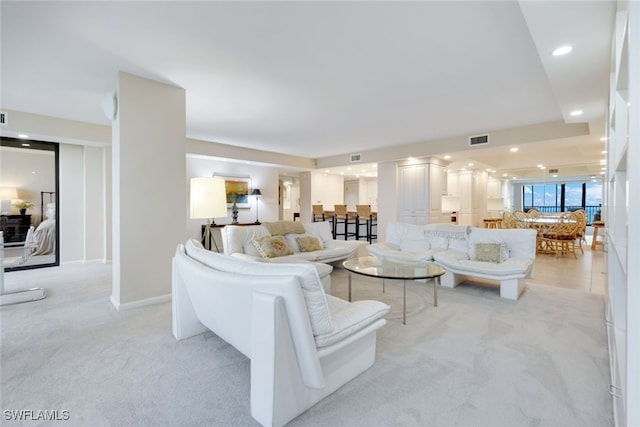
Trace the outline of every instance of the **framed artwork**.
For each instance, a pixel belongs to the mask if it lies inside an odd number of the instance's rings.
[[[240,177],[226,176],[214,174],[213,176],[223,178],[225,181],[225,189],[227,205],[228,209],[232,207],[235,201],[237,208],[251,208],[250,192],[251,186],[251,179],[248,177]]]

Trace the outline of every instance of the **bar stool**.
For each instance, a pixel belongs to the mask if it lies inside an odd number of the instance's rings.
[[[339,236],[344,236],[344,240],[348,240],[348,237],[357,237],[357,224],[356,219],[357,215],[353,214],[352,213],[352,217],[347,210],[347,205],[334,205],[335,215],[333,225],[333,236],[335,240]],[[342,233],[338,233],[338,227],[339,223],[344,225],[344,229]],[[353,225],[354,229],[351,233],[349,230],[349,225]]]
[[[312,222],[325,221],[323,205],[319,204],[321,205],[312,205]]]
[[[485,229],[486,228],[493,229],[497,229],[502,228],[502,219],[500,218],[486,218],[484,219],[483,220]]]
[[[602,239],[600,240],[597,239],[598,235],[598,230],[603,227],[603,233],[604,233],[605,222],[603,221],[594,221],[592,224],[594,228],[593,237],[591,247],[592,250],[595,250],[598,245],[600,245],[604,247],[604,241],[605,237],[604,234],[602,235]]]
[[[372,213],[370,205],[356,205],[356,210],[357,214],[356,221],[356,233],[357,231],[356,239],[360,239],[362,237],[365,237],[367,241],[371,244],[373,239],[377,239],[377,213]],[[363,221],[366,228],[366,232],[364,236],[360,234],[360,228]],[[373,233],[373,227],[376,227],[376,233]]]

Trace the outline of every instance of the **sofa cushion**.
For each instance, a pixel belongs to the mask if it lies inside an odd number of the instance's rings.
[[[490,229],[474,227],[469,235],[469,245],[468,249],[470,258],[472,258],[474,245],[477,243],[505,243],[509,254],[509,258],[520,258],[535,259],[536,251],[536,231],[532,229]]]
[[[305,232],[305,229],[302,223],[294,221],[278,221],[276,222],[266,222],[262,223],[272,236],[280,235],[295,234],[301,234]]]
[[[483,275],[492,277],[515,276],[524,276],[529,270],[534,260],[510,258],[504,262],[498,263],[469,260],[457,260],[455,263],[449,264],[441,260],[437,260],[444,268],[460,274],[467,274],[482,277]]]
[[[295,264],[285,264],[256,262],[224,255],[206,250],[199,241],[190,238],[185,245],[186,254],[201,263],[217,270],[234,273],[239,272],[250,275],[267,276],[289,276],[294,275],[299,277],[302,293],[307,306],[311,327],[314,335],[326,334],[333,331],[329,308],[321,281],[314,265],[305,263]]]
[[[264,258],[270,258],[289,255],[291,255],[295,252],[288,246],[287,242],[283,236],[279,235],[277,236],[266,236],[255,239],[252,242],[260,255]]]
[[[303,225],[306,233],[318,237],[322,241],[323,245],[333,240],[333,237],[330,224],[328,221],[321,222],[304,223]]]
[[[309,252],[313,251],[322,250],[323,248],[322,242],[317,237],[311,236],[303,236],[301,237],[297,237],[296,240],[301,252]]]
[[[508,259],[508,253],[507,248],[505,243],[485,243],[475,243],[473,247],[473,253],[472,260],[479,261],[499,263],[503,262]]]
[[[412,233],[406,233],[401,242],[400,243],[400,250],[404,252],[417,253],[421,253],[429,249],[429,242],[424,238],[423,230],[417,231],[418,232]]]
[[[324,334],[315,336],[316,346],[319,348],[328,346],[338,342],[351,335],[357,332],[378,319],[384,317],[389,310],[390,306],[379,301],[367,300],[354,301],[350,303],[331,296],[327,296],[331,313],[331,317],[334,327],[334,331]]]
[[[223,232],[226,236],[225,243],[229,245],[229,247],[225,247],[225,254],[239,253],[238,252],[257,257],[261,256],[252,242],[254,239],[270,235],[266,228],[261,225],[239,226],[230,225],[225,227]]]
[[[296,253],[301,252],[309,252],[303,250],[299,242],[298,243],[298,238],[305,238],[303,242],[304,243],[308,242],[306,238],[313,238],[321,246],[317,249],[312,250],[322,250],[324,246],[320,238],[314,235],[306,233],[302,234],[288,234],[284,236],[290,248]]]

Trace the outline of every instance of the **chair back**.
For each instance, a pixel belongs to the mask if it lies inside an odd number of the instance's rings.
[[[528,214],[521,210],[514,210],[512,214],[514,219],[514,224],[513,228],[530,228],[530,224]]]
[[[314,216],[322,216],[322,215],[324,212],[323,205],[319,204],[320,205],[312,205],[312,211]]]
[[[515,225],[515,219],[512,213],[508,211],[503,212],[502,223],[502,228],[516,228]]]
[[[356,205],[356,211],[358,216],[362,218],[368,218],[372,215],[371,209],[371,205]]]
[[[342,219],[346,218],[348,211],[347,212],[347,207],[346,203],[341,205],[334,205],[334,207],[335,213],[338,218]]]

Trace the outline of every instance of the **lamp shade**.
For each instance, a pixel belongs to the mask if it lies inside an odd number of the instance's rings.
[[[0,200],[13,200],[18,199],[18,195],[17,190],[16,188],[6,187],[0,187]]]
[[[260,196],[262,195],[260,189],[253,189],[251,193],[252,196]]]
[[[190,189],[190,216],[192,219],[203,218],[218,218],[227,216],[227,210],[225,186],[225,181],[223,178],[203,177],[191,178]]]

